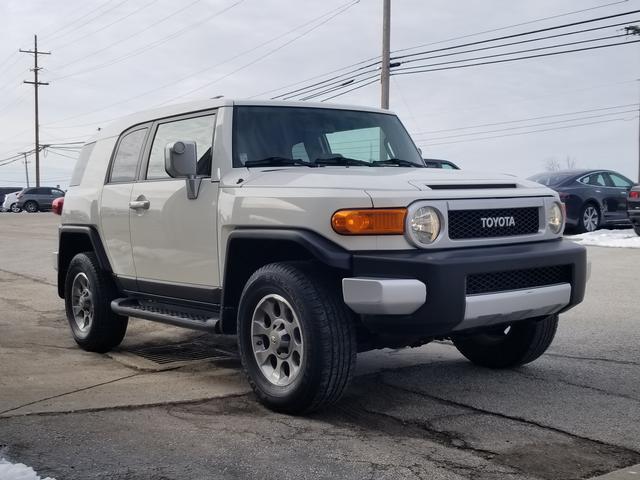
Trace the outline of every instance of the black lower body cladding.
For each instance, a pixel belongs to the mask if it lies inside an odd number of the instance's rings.
[[[526,282],[545,282],[545,271],[551,272],[549,283],[555,283],[554,278],[561,274],[563,282],[571,283],[571,295],[569,304],[562,310],[565,311],[581,302],[584,296],[587,273],[586,248],[566,239],[532,243],[435,251],[363,252],[355,253],[353,257],[353,275],[359,277],[412,278],[425,282],[427,288],[426,303],[411,315],[363,315],[363,322],[370,329],[377,332],[426,336],[447,336],[464,320],[468,283],[468,276],[510,272],[516,273],[512,289],[502,280],[498,287],[500,291],[546,285]]]

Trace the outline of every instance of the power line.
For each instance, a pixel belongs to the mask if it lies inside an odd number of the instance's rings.
[[[595,18],[549,27],[497,37],[463,44],[415,53],[392,57],[392,61],[401,59],[415,57],[427,53],[431,53],[450,50],[464,47],[477,45],[501,40],[505,40],[554,30],[606,20],[626,16],[640,12],[640,10],[633,10],[627,12]]]
[[[141,6],[125,15],[120,17],[113,21],[95,30],[88,32],[81,36],[62,44],[55,47],[58,50],[63,49],[72,44],[76,43],[81,40],[85,38],[96,34],[132,16],[145,9],[158,2],[160,0],[151,0],[151,1]],[[96,52],[91,52],[94,54]]]
[[[547,46],[533,48],[501,53],[468,58],[449,61],[405,67],[396,68],[393,72],[409,72],[415,69],[444,65],[448,65],[486,59],[491,58],[495,58],[539,51],[552,49],[561,47],[577,45],[618,38],[627,36],[624,34],[615,35],[602,37],[558,44]]]
[[[524,32],[467,43],[426,51],[418,52],[406,55],[398,56],[393,56],[391,60],[391,68],[399,67],[398,60],[402,63],[407,63],[421,59],[403,60],[401,59],[414,57],[432,53],[455,50],[465,47],[495,42],[501,40],[520,37],[542,32],[565,28],[572,26],[590,23],[633,14],[639,12],[640,10],[636,10],[619,14],[606,16],[575,22]],[[333,83],[345,83],[348,81],[347,76],[350,72],[349,72],[300,88],[290,92],[289,91],[272,98],[292,98],[299,95],[291,95],[295,93],[305,93],[309,91],[329,86]],[[557,36],[571,35],[577,33],[583,33],[590,30],[584,29],[583,31],[573,32],[566,32]],[[614,26],[624,25],[629,22],[624,23],[595,28],[594,30]],[[509,43],[501,45],[486,47],[487,49],[511,45]],[[541,40],[554,37],[552,36],[537,38]],[[467,52],[454,52],[449,55],[454,55]],[[364,73],[358,73],[355,77],[362,75]],[[534,41],[537,39],[533,39],[529,41]],[[374,65],[381,62],[376,62]],[[404,67],[407,69],[411,67]]]
[[[530,131],[524,132],[517,132],[513,133],[468,139],[454,141],[442,142],[428,144],[420,143],[421,146],[426,147],[430,147],[440,145],[463,143],[483,140],[506,137],[530,134],[535,133],[566,129],[585,126],[622,121],[628,121],[638,117],[637,116],[630,119],[626,118],[621,118],[578,124]]]
[[[164,89],[179,83],[185,80],[201,74],[212,69],[228,63],[234,60],[287,36],[296,31],[313,24],[322,19],[349,6],[353,5],[358,2],[350,1],[321,15],[301,24],[258,45],[226,59],[211,66],[175,80],[148,91],[142,93],[108,105],[99,109],[94,110],[80,114],[67,117],[48,123],[50,125],[85,116],[102,111],[121,104],[128,103],[139,98]],[[73,126],[73,128],[99,124],[112,119],[107,119]],[[47,127],[50,128],[69,128],[67,127]]]
[[[541,18],[493,29],[450,38],[443,40],[419,45],[402,49],[392,50],[392,53],[397,53],[427,46],[439,44],[494,32],[505,30],[516,27],[576,14],[628,2],[628,0],[622,0],[592,7],[563,13],[552,16]],[[324,76],[339,72],[371,61],[376,60],[375,64],[381,63],[378,55],[367,59],[338,69],[277,88],[261,92],[248,98],[254,98],[273,93],[290,87],[299,85],[308,81],[315,80]],[[278,98],[283,95],[279,95],[271,98]]]
[[[637,111],[635,110],[629,110],[592,115],[560,120],[556,120],[551,122],[546,122],[502,128],[500,129],[488,130],[477,132],[460,133],[451,135],[428,138],[420,141],[436,141],[445,139],[479,135],[502,132],[534,127],[552,125],[569,122],[584,120],[628,113],[634,113]]]
[[[457,131],[483,127],[500,125],[550,118],[554,118],[562,116],[572,115],[602,111],[631,107],[639,105],[637,103],[633,104],[628,104],[606,107],[585,110],[569,112],[533,117],[522,119],[473,125],[469,126],[427,131],[411,132],[412,136],[415,136],[432,133],[441,133],[453,131]]]
[[[84,27],[98,18],[115,9],[127,2],[129,0],[122,0],[118,3],[103,11],[99,12],[98,11],[104,6],[112,2],[114,0],[108,0],[108,1],[100,5],[86,14],[72,22],[67,25],[67,26],[60,29],[57,32],[61,32],[67,29],[74,24],[81,20],[83,20],[82,26],[77,27],[65,33],[61,33],[56,35],[56,31],[55,33],[47,38],[49,42],[54,42],[59,39],[64,37],[76,31],[76,28],[82,28]],[[94,12],[98,12],[96,15],[86,20],[83,19],[90,15]]]
[[[516,58],[488,61],[465,65],[459,65],[421,70],[415,70],[396,73],[392,71],[392,75],[403,75],[412,74],[455,69],[486,65],[496,64],[522,60],[552,56],[569,53],[587,51],[624,45],[628,45],[639,42],[640,40],[635,40],[631,41],[610,44],[566,50],[557,52],[551,52],[543,54],[530,55]]]
[[[180,29],[166,37],[160,40],[157,40],[124,55],[100,64],[95,65],[84,70],[81,70],[57,77],[53,78],[52,80],[59,80],[89,72],[92,72],[121,62],[129,59],[165,43],[170,40],[188,32],[192,32],[194,27],[210,20],[234,8],[246,0],[236,0],[233,4],[210,15],[199,20]]]
[[[175,18],[179,14],[196,4],[201,2],[204,0],[195,0],[185,6],[171,12],[167,15],[154,22],[142,29],[137,30],[132,34],[122,38],[101,48],[92,51],[92,55],[108,50],[119,44],[120,44],[149,30],[159,24],[171,18]],[[58,68],[62,69],[68,66],[91,57],[84,55],[84,56],[77,58],[58,67]]]
[[[348,4],[315,25],[286,42],[271,50],[270,50],[261,56],[235,69],[230,72],[207,83],[180,95],[172,98],[160,104],[161,105],[177,99],[182,98],[193,93],[229,77],[242,70],[261,61],[267,57],[273,54],[329,22],[329,21],[345,12],[360,2],[360,0],[355,0]]]
[[[401,62],[403,64],[416,62],[429,59],[438,58],[457,55],[465,53],[470,53],[492,49],[534,42],[578,34],[599,30],[621,26],[640,21],[640,20],[629,20],[629,21],[613,24],[574,31],[540,37],[495,45],[466,50],[419,58],[414,58]]]

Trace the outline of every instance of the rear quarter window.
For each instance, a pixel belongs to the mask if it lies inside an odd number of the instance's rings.
[[[88,164],[89,159],[93,150],[95,146],[95,142],[84,145],[81,150],[73,171],[69,185],[70,187],[79,185],[81,182],[85,171]]]

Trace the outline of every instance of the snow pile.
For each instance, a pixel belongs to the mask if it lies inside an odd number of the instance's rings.
[[[16,464],[11,463],[0,457],[0,480],[56,480],[49,477],[43,479],[30,467],[20,463]]]
[[[607,247],[640,248],[640,237],[635,233],[633,229],[614,230],[602,229],[594,232],[590,232],[582,234],[570,236],[568,238],[581,244],[586,245]]]

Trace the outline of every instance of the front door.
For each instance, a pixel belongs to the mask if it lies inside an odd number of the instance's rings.
[[[139,289],[144,292],[167,297],[175,297],[211,303],[218,303],[219,277],[217,255],[217,210],[218,184],[211,180],[211,157],[215,119],[215,112],[208,112],[159,121],[154,127],[150,144],[146,151],[138,182],[134,183],[130,205],[130,222],[133,257]],[[194,199],[188,199],[185,179],[171,178],[165,170],[164,153],[166,144],[180,140],[197,142],[198,174],[203,177],[198,197]]]

